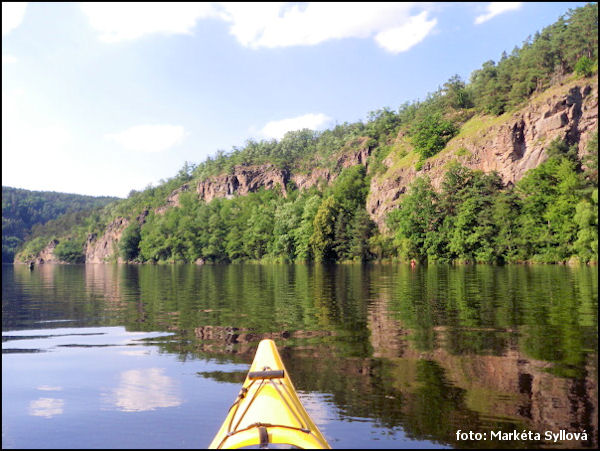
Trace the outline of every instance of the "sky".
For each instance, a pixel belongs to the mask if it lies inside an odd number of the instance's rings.
[[[572,8],[583,6],[586,2],[375,3],[33,3],[2,2],[2,185],[35,190],[126,197],[131,190],[141,190],[174,176],[186,161],[197,164],[220,151],[243,146],[248,139],[280,139],[286,131],[308,128],[320,131],[345,122],[366,121],[369,112],[386,107],[396,109],[404,103],[423,99],[457,73],[467,82],[471,73],[488,60],[498,61],[503,51],[509,52]]]

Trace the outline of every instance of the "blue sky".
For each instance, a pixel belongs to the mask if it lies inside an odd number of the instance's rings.
[[[2,185],[29,189],[124,197],[133,189],[139,190],[175,175],[185,161],[197,163],[221,150],[243,145],[247,139],[279,139],[287,130],[304,128],[325,129],[339,123],[365,120],[369,111],[388,106],[395,109],[405,102],[424,98],[456,73],[466,80],[486,60],[498,60],[503,50],[509,51],[571,9],[585,2],[415,3],[269,3],[265,4],[213,3],[133,3],[97,4],[75,3],[2,3],[2,11]]]

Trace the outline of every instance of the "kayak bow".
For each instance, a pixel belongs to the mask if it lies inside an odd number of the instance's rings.
[[[229,449],[257,445],[265,448],[270,444],[286,444],[301,448],[318,449],[330,449],[329,445],[302,405],[284,366],[273,340],[265,339],[260,341],[253,363],[237,398],[231,407],[223,424],[210,445],[209,449]]]

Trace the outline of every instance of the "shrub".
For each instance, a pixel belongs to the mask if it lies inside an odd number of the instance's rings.
[[[440,113],[435,113],[426,116],[413,127],[413,144],[416,151],[421,155],[422,159],[431,157],[443,149],[449,140],[459,132],[453,123],[443,118]]]
[[[65,240],[67,241],[62,241],[55,247],[54,251],[54,255],[62,261],[70,263],[82,263],[84,260],[83,248],[82,244],[74,240]]]
[[[574,67],[575,71],[578,76],[590,77],[594,72],[594,64],[592,60],[586,56],[582,56],[577,62]]]

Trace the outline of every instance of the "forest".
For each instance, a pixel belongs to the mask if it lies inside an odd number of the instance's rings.
[[[66,229],[77,216],[86,216],[88,211],[105,205],[116,200],[116,197],[97,197],[53,192],[33,191],[3,186],[2,191],[2,262],[12,262],[16,250],[28,237],[34,227],[42,225],[53,219],[61,217],[60,221]],[[50,233],[50,229],[44,229],[44,233]],[[62,228],[58,228],[55,232],[59,232]]]
[[[478,116],[495,117],[521,108],[531,97],[567,80],[596,77],[598,64],[597,3],[592,3],[567,13],[508,53],[504,52],[498,62],[487,61],[465,81],[456,74],[423,101],[406,102],[395,110],[387,107],[368,113],[366,122],[343,123],[323,132],[304,130],[289,132],[280,140],[247,141],[243,147],[217,153],[198,165],[186,162],[175,177],[140,191],[132,191],[127,199],[94,209],[94,213],[55,220],[35,229],[19,254],[20,261],[32,258],[53,238],[60,241],[54,253],[66,262],[83,262],[84,244],[90,234],[99,234],[117,216],[129,218],[131,224],[125,229],[114,257],[133,262],[237,262],[241,261],[332,262],[384,259],[414,260],[424,262],[502,263],[521,262],[598,262],[598,223],[597,130],[589,141],[585,158],[577,153],[577,142],[557,138],[546,146],[547,159],[512,186],[504,186],[498,174],[469,169],[457,163],[448,167],[440,190],[434,189],[426,174],[412,181],[397,208],[390,212],[381,231],[374,224],[365,208],[371,179],[386,171],[385,158],[393,152],[411,155],[418,171],[428,159],[436,156],[470,119]],[[178,208],[169,208],[162,215],[154,212],[177,187],[231,172],[235,166],[270,164],[288,172],[307,173],[318,167],[339,172],[333,183],[300,190],[290,182],[284,197],[281,190],[262,190],[243,196],[202,201],[191,191],[181,193]],[[367,167],[359,165],[342,169],[336,166],[336,157],[361,143],[371,149]],[[394,144],[400,134],[407,145],[399,149]],[[3,193],[3,236],[4,232],[4,197]]]

